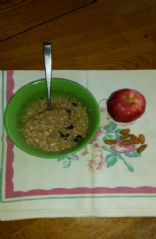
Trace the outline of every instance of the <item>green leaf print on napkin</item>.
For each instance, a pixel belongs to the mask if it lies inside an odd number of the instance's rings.
[[[127,155],[125,156],[135,158],[136,157],[140,157],[141,155],[142,154],[138,153],[136,149],[135,150],[125,154]]]
[[[109,132],[113,132],[117,127],[117,124],[116,123],[112,121],[112,122],[109,123],[105,128],[105,130]]]
[[[117,158],[116,154],[107,154],[105,158],[105,160],[107,168],[111,167],[112,166],[117,162]]]

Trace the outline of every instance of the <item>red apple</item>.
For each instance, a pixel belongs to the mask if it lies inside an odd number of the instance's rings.
[[[146,105],[146,101],[144,96],[139,92],[135,90],[124,88],[126,89],[121,89],[116,91],[112,93],[107,101],[107,108],[108,112],[113,119],[118,122],[131,122],[135,120],[141,116],[145,111]]]

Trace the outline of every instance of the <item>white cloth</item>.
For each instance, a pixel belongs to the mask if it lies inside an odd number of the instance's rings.
[[[155,105],[156,99],[156,70],[93,71],[59,70],[53,72],[53,77],[60,77],[76,81],[88,88],[95,96],[100,105],[101,113],[101,118],[100,127],[93,142],[80,152],[63,159],[44,159],[31,156],[23,152],[6,139],[2,118],[7,101],[11,96],[15,92],[24,85],[30,82],[44,77],[44,71],[8,71],[0,72],[0,133],[1,137],[0,148],[0,152],[1,156],[0,161],[1,176],[0,185],[1,198],[0,207],[0,220],[10,220],[26,218],[55,217],[88,216],[156,216],[156,146],[156,129],[155,125],[156,119],[156,109]],[[107,115],[105,104],[106,100],[113,91],[123,88],[132,88],[142,92],[146,99],[147,105],[144,115],[133,124],[121,125],[114,122]],[[144,134],[148,145],[145,151],[138,155],[135,148],[129,148],[121,149],[117,144],[115,148],[104,144],[103,140],[116,137],[119,131],[125,128],[130,128],[135,135]]]

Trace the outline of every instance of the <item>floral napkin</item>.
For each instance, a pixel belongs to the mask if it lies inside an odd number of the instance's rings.
[[[156,99],[156,70],[110,71],[80,71],[62,70],[53,72],[53,77],[57,77],[69,79],[77,82],[83,85],[93,93],[97,100],[100,107],[101,119],[98,131],[91,143],[79,152],[64,158],[57,159],[45,159],[34,157],[25,153],[14,145],[6,134],[3,123],[3,117],[6,106],[13,94],[24,85],[38,79],[44,78],[44,71],[0,71],[0,137],[1,135],[0,147],[0,220],[10,220],[26,218],[53,217],[90,216],[156,216],[156,129],[155,125],[156,119],[156,109],[155,105]],[[131,88],[139,91],[146,97],[146,110],[142,117],[141,117],[132,124],[119,124],[111,119],[107,112],[106,102],[111,93],[120,88]],[[140,152],[138,149],[142,144],[132,144],[128,145],[121,143],[121,137],[125,129],[129,130],[131,134],[136,136],[143,135],[145,142],[147,146],[145,150]],[[110,140],[115,140],[115,144],[110,144]]]

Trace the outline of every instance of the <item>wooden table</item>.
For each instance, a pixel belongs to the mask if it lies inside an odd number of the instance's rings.
[[[25,0],[0,0],[0,69],[43,69],[43,65],[42,46],[43,42],[53,42],[53,65],[54,69],[100,69],[104,70],[119,69],[156,69],[156,0],[100,0],[96,1],[90,0],[61,0],[43,0],[39,1]],[[14,238],[19,239],[30,238],[83,238],[87,239],[96,238],[101,239],[106,238],[113,239],[117,238],[156,239],[156,218],[145,218],[73,218],[28,220],[0,223],[0,232],[1,238]]]

